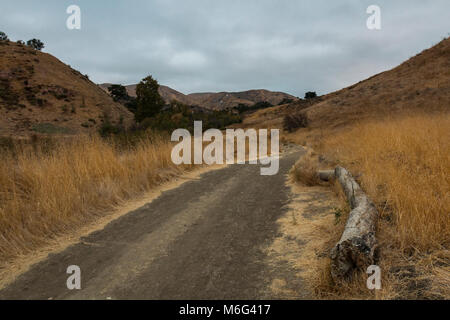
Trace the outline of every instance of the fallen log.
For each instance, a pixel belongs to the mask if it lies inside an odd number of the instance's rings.
[[[364,270],[370,265],[375,265],[377,244],[375,234],[378,215],[377,209],[348,171],[343,168],[338,166],[335,170],[334,175],[339,182],[348,201],[352,210],[349,215],[344,231],[340,240],[331,251],[331,274],[334,279],[342,278],[350,276],[353,270],[358,269]]]

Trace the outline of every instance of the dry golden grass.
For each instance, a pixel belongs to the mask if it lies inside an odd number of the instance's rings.
[[[289,140],[306,141],[330,160],[346,167],[357,176],[362,187],[376,203],[381,215],[378,228],[377,236],[381,250],[381,258],[378,264],[382,270],[382,289],[374,292],[367,290],[365,283],[367,275],[362,272],[356,273],[351,281],[333,282],[330,275],[330,261],[327,257],[307,259],[310,271],[306,276],[318,298],[335,299],[450,299],[450,174],[450,115],[446,113],[432,114],[400,115],[380,121],[362,122],[338,131],[330,130],[323,130],[318,134],[308,136],[308,132],[302,131],[288,136]],[[327,231],[319,232],[319,239],[310,243],[315,245],[314,251],[319,253],[328,251],[339,239],[346,218],[344,214],[339,224],[333,226],[326,222],[316,221]],[[313,172],[317,170],[319,164],[310,151],[309,155],[295,165],[291,172],[294,180],[303,184],[310,185],[315,183]],[[342,211],[347,213],[345,198],[340,195]],[[338,195],[341,188],[334,188]]]
[[[366,274],[357,274],[351,283],[332,283],[329,274],[329,260],[316,269],[317,273],[322,275],[317,282],[317,292],[319,297],[335,298],[372,298],[383,299],[450,298],[450,175],[450,114],[432,115],[422,114],[360,124],[336,135],[329,135],[317,144],[321,151],[348,168],[354,173],[361,173],[360,182],[370,197],[375,200],[381,215],[377,235],[381,250],[381,260],[379,264],[383,272],[383,289],[375,294],[364,289]],[[338,239],[335,235],[332,243]]]
[[[378,204],[383,217],[394,219],[397,230],[397,238],[403,248],[412,247],[422,251],[449,245],[450,232],[450,115],[442,114],[433,116],[421,115],[362,124],[335,136],[329,137],[324,141],[324,152],[341,161],[355,173],[362,173],[361,182],[363,188]]]
[[[140,140],[134,147],[120,148],[113,142],[103,140],[97,136],[81,137],[71,141],[59,142],[48,151],[41,147],[16,147],[15,154],[9,153],[0,155],[0,261],[4,262],[19,255],[25,254],[55,238],[62,234],[73,230],[92,221],[127,200],[139,195],[160,183],[188,168],[187,166],[178,167],[173,164],[170,156],[172,145],[161,137],[154,135],[148,135]]]
[[[346,166],[355,174],[363,174],[359,179],[362,186],[377,204],[381,214],[380,224],[377,235],[382,249],[383,291],[376,294],[375,298],[450,298],[450,189],[449,185],[450,151],[449,89],[450,81],[450,38],[446,38],[438,44],[426,50],[393,69],[379,74],[349,87],[324,96],[318,101],[305,109],[295,104],[256,112],[241,125],[264,127],[281,125],[283,116],[303,110],[307,112],[309,126],[292,133],[284,133],[284,140],[311,147],[325,155],[330,160]],[[371,298],[375,295],[366,293],[358,280],[353,284],[332,284],[324,277],[320,277],[322,283],[317,283],[318,296],[332,298]],[[311,172],[315,169],[315,164],[306,159],[297,164],[293,171],[294,179],[307,184],[313,183]],[[315,273],[328,275],[325,263]],[[335,242],[331,233],[323,232],[322,235]]]
[[[308,148],[306,152],[295,164],[291,169],[289,173],[291,177],[295,182],[303,184],[307,186],[311,186],[320,185],[321,183],[317,175],[317,170],[318,172],[320,166],[317,153],[316,155],[313,150]]]

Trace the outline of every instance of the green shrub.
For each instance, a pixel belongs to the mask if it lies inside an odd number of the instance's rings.
[[[42,42],[38,39],[32,39],[27,41],[27,46],[28,46],[36,50],[40,51],[45,47],[43,42]]]
[[[11,87],[10,81],[7,79],[0,79],[0,99],[2,99],[6,105],[8,109],[14,109],[16,108],[18,103],[19,103],[19,96]]]
[[[282,105],[292,103],[294,100],[293,99],[285,98],[277,105]]]
[[[7,36],[4,32],[0,31],[0,41],[7,41],[9,40]]]
[[[292,132],[299,128],[306,128],[308,125],[308,119],[307,115],[305,111],[301,111],[301,112],[286,115],[284,118],[283,123],[283,129],[289,132]]]
[[[317,96],[316,92],[313,92],[309,91],[311,92],[306,92],[305,95],[305,99],[312,99],[317,97]]]
[[[32,126],[32,130],[38,133],[47,134],[71,134],[74,132],[70,129],[65,127],[60,127],[50,123],[40,123]]]
[[[240,103],[232,109],[236,109],[239,113],[243,113],[248,111],[252,111],[260,109],[268,108],[273,106],[272,104],[266,101],[260,101],[251,106],[244,104]]]

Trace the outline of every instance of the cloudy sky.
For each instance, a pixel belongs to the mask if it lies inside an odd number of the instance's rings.
[[[316,0],[312,1],[298,0],[117,0],[44,0],[0,0],[0,30],[6,32],[12,40],[39,38],[46,44],[45,51],[84,73],[97,83],[108,82],[127,84],[138,82],[149,73],[160,82],[184,93],[212,91],[238,91],[263,88],[280,91],[303,97],[304,93],[311,90],[322,94],[345,87],[379,72],[389,69],[448,36],[450,31],[450,0]],[[367,7],[374,4],[381,8],[381,30],[370,30],[366,27]],[[77,4],[81,9],[81,30],[67,30],[67,6]]]

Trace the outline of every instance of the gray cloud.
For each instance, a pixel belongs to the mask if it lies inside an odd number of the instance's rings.
[[[203,0],[106,1],[76,0],[68,1],[54,0],[44,2],[3,0],[0,15],[0,28],[14,40],[38,37],[46,43],[46,51],[90,76],[95,82],[135,83],[150,73],[162,83],[186,93],[201,91],[238,91],[256,88],[284,91],[299,96],[310,90],[326,93],[346,86],[392,67],[441,40],[450,30],[448,15],[450,4],[449,0],[425,0],[369,1],[348,0],[332,1],[318,0],[314,1],[270,0],[227,1]],[[382,12],[382,31],[369,31],[366,27],[366,8],[372,4],[380,5]],[[71,4],[80,5],[82,13],[82,29],[78,31],[66,30],[66,8]]]

